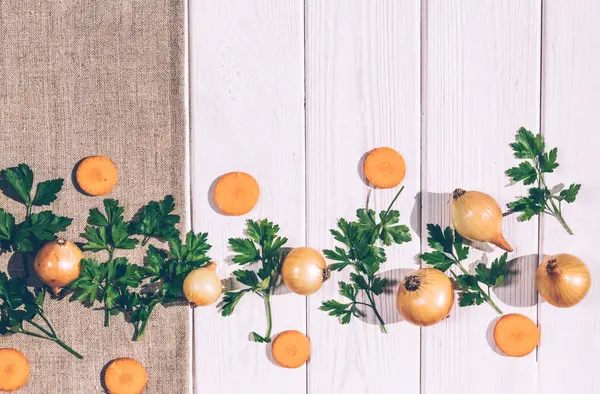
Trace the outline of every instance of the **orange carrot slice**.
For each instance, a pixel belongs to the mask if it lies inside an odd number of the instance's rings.
[[[117,180],[117,168],[111,160],[103,156],[90,156],[81,161],[77,167],[76,172],[76,180],[79,187],[86,193],[92,196],[98,196],[107,194],[115,187]]]
[[[147,384],[148,378],[145,368],[138,362],[130,358],[120,358],[111,362],[105,372],[104,380],[107,391],[111,394],[138,394],[143,391]]]
[[[303,365],[308,359],[310,355],[310,340],[302,333],[295,330],[289,330],[281,333],[273,340],[272,347],[272,354],[275,361],[281,366],[287,368],[297,368]]]
[[[215,185],[213,195],[214,201],[220,211],[227,215],[236,216],[243,215],[251,211],[257,203],[259,198],[260,192],[259,186],[256,180],[249,174],[242,172],[233,172],[222,175]]]
[[[369,183],[378,188],[391,188],[397,186],[404,178],[406,171],[406,165],[404,160],[400,153],[389,147],[380,147],[370,151],[364,161],[364,173]]]
[[[0,349],[0,391],[11,392],[15,391],[23,387],[28,381],[30,370],[29,362],[22,353],[15,349]]]
[[[526,316],[519,314],[508,314],[499,319],[494,329],[494,340],[499,349],[507,355],[514,357],[522,357],[529,354],[535,349],[539,342],[540,335],[539,330],[535,323]]]

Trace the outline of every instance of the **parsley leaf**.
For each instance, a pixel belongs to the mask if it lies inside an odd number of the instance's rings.
[[[42,289],[35,295],[27,286],[24,279],[20,278],[9,278],[4,272],[0,272],[0,335],[22,334],[41,338],[52,341],[80,359],[84,358],[60,339],[50,321],[45,314],[43,307],[45,299],[45,289]]]
[[[57,194],[62,188],[64,180],[62,179],[55,179],[41,182],[37,185],[36,193],[31,204],[37,206],[48,205],[57,199]]]
[[[31,214],[26,220],[15,227],[15,232],[13,238],[14,246],[14,251],[19,252],[33,252],[40,248],[44,243],[53,240],[57,238],[57,233],[66,230],[71,223],[73,219],[56,215],[50,211],[43,211],[43,212]]]
[[[527,221],[537,215],[544,213],[554,217],[559,221],[567,233],[574,234],[562,215],[562,201],[569,203],[574,202],[581,186],[573,183],[567,190],[563,190],[556,194],[546,185],[545,174],[552,173],[559,165],[557,161],[557,148],[553,148],[546,152],[543,138],[541,134],[534,135],[531,131],[520,127],[515,137],[515,142],[509,144],[516,158],[524,160],[518,166],[507,169],[506,174],[515,182],[522,182],[526,185],[532,185],[537,183],[537,186],[531,187],[527,196],[519,198],[507,204],[510,211],[520,213],[517,221]]]
[[[246,221],[246,230],[247,238],[229,238],[229,245],[235,254],[232,261],[242,267],[254,262],[260,262],[261,266],[257,272],[247,269],[240,269],[233,272],[234,277],[247,288],[241,290],[228,292],[224,294],[221,315],[226,316],[231,315],[239,302],[244,295],[251,292],[256,293],[264,299],[267,311],[267,333],[263,336],[253,332],[253,337],[256,342],[271,342],[272,318],[270,300],[275,284],[280,273],[282,261],[282,247],[288,242],[287,238],[278,236],[280,227],[264,218],[258,221],[250,220]]]
[[[581,187],[581,185],[579,184],[571,184],[568,189],[560,191],[560,199],[565,201],[568,203],[572,203],[574,202]]]
[[[5,211],[4,209],[0,208],[0,241],[8,241],[12,238],[15,225],[15,219],[13,215]]]
[[[111,253],[116,249],[134,249],[139,242],[130,236],[128,224],[124,220],[123,216],[124,212],[124,207],[120,206],[118,201],[113,199],[104,199],[104,206],[106,215],[102,214],[96,207],[89,211],[88,224],[82,237],[89,242],[83,245],[83,249],[95,252],[106,250]]]
[[[31,203],[31,199],[30,195],[33,185],[33,173],[28,165],[22,163],[15,167],[8,168],[0,172],[0,179],[9,187],[12,194],[19,198],[17,200],[29,206]]]
[[[380,242],[385,246],[409,242],[411,238],[409,226],[399,224],[400,212],[391,209],[403,189],[402,187],[394,198],[388,209],[379,213],[367,208],[356,210],[357,221],[348,221],[342,218],[337,221],[337,229],[330,230],[335,240],[342,244],[332,249],[323,250],[325,257],[336,262],[328,267],[330,271],[341,271],[347,267],[352,267],[356,271],[350,274],[351,283],[339,282],[341,295],[349,299],[350,303],[343,303],[333,300],[328,300],[322,303],[320,309],[327,312],[332,316],[340,318],[342,325],[350,322],[352,316],[360,316],[356,307],[358,292],[364,292],[370,304],[365,304],[373,310],[383,331],[387,333],[383,319],[376,308],[374,297],[383,293],[388,284],[387,280],[376,276],[381,266],[386,260],[385,250],[376,243]]]
[[[468,259],[469,248],[464,245],[464,238],[456,231],[452,232],[451,227],[447,227],[442,231],[440,225],[428,224],[428,243],[435,251],[420,254],[421,259],[436,269],[449,274],[456,282],[461,290],[460,306],[479,305],[486,301],[497,313],[502,314],[502,312],[491,298],[490,289],[501,284],[508,273],[507,262],[507,252],[493,262],[491,268],[482,263],[478,264],[475,270],[475,275],[469,273],[461,263]],[[487,292],[481,288],[481,284],[487,286]],[[453,270],[458,268],[458,273]]]
[[[143,235],[144,239],[141,245],[145,245],[148,240],[153,237],[158,239],[167,240],[173,239],[179,237],[179,231],[176,227],[180,220],[179,216],[172,213],[175,208],[174,199],[172,195],[167,195],[162,201],[152,201],[145,205],[130,224],[130,230],[132,234]]]

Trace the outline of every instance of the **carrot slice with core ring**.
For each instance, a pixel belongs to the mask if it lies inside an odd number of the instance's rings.
[[[238,216],[243,215],[251,211],[257,203],[259,198],[260,192],[259,186],[256,180],[249,174],[242,172],[231,172],[221,176],[216,183],[213,193],[213,198],[216,205],[223,214],[234,216]]]
[[[294,330],[289,330],[281,333],[273,340],[272,347],[272,354],[275,361],[281,366],[287,368],[297,368],[303,365],[308,359],[310,355],[310,340],[301,332]]]
[[[401,183],[404,178],[406,171],[406,165],[404,160],[400,153],[389,147],[381,147],[371,150],[366,157],[364,163],[364,174],[371,185],[380,188],[391,188],[396,186]]]

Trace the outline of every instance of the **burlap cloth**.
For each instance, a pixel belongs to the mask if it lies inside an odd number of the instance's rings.
[[[184,27],[184,0],[51,0],[0,0],[0,169],[23,162],[29,164],[34,172],[36,181],[59,177],[65,178],[65,185],[52,209],[57,213],[74,218],[67,237],[78,240],[84,227],[89,207],[101,207],[103,198],[84,196],[75,189],[71,177],[74,166],[82,158],[89,155],[108,155],[119,168],[118,185],[109,196],[125,203],[127,219],[149,199],[158,199],[169,193],[175,196],[179,211],[183,216],[185,149],[185,113],[183,97]],[[186,393],[188,386],[188,307],[156,308],[142,342],[131,341],[133,327],[120,316],[114,317],[110,328],[103,328],[103,312],[84,308],[79,302],[47,301],[47,313],[62,339],[86,357],[80,361],[52,342],[18,335],[0,338],[0,347],[16,347],[27,356],[31,364],[31,376],[22,393],[44,394],[71,393],[82,394],[103,392],[100,378],[103,367],[115,357],[134,357],[145,366],[149,374],[148,393]],[[24,216],[24,208],[0,193],[0,206],[15,214],[19,222]],[[0,257],[0,269],[17,274],[21,262],[4,255]],[[141,263],[142,253],[128,256]]]

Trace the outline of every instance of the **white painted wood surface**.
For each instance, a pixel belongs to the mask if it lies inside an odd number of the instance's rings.
[[[407,175],[402,184],[406,186],[396,206],[402,213],[401,222],[408,225],[420,184],[419,79],[419,2],[390,0],[374,2],[370,0],[336,1],[309,0],[306,7],[307,209],[308,244],[320,250],[339,246],[329,232],[341,216],[354,221],[356,209],[365,207],[369,187],[362,182],[358,169],[361,157],[371,149],[380,146],[390,146],[401,152],[407,164]],[[348,279],[348,269],[342,273],[335,272],[321,291],[308,299],[308,330],[312,343],[312,355],[308,370],[308,390],[315,394],[340,393],[382,393],[393,392],[401,387],[408,392],[417,392],[419,385],[419,329],[401,322],[396,309],[395,284],[376,301],[388,326],[389,334],[382,333],[374,316],[368,315],[365,320],[355,319],[348,325],[341,325],[338,320],[317,309],[323,300],[332,299],[344,300],[338,294],[338,281]],[[413,233],[413,242],[388,249],[388,261],[382,267],[382,276],[398,282],[409,269],[416,267],[414,257],[420,250],[418,238]],[[369,206],[378,211],[387,208],[397,190],[373,190]]]
[[[312,356],[308,366],[295,370],[280,369],[269,360],[267,346],[248,341],[250,331],[264,332],[266,324],[262,299],[247,295],[230,318],[221,318],[217,307],[199,308],[194,312],[194,392],[200,394],[281,393],[408,394],[600,393],[600,382],[594,376],[600,362],[600,342],[597,330],[600,307],[595,283],[584,303],[564,311],[539,303],[533,279],[539,253],[571,252],[586,260],[596,282],[600,273],[592,246],[600,237],[600,178],[594,172],[598,147],[596,112],[600,98],[600,6],[596,0],[477,0],[234,0],[189,0],[192,225],[195,231],[208,231],[221,278],[227,279],[234,268],[228,262],[227,238],[241,235],[245,219],[266,217],[280,224],[291,246],[307,245],[321,250],[335,245],[329,231],[339,217],[353,218],[355,209],[364,206],[369,188],[362,182],[358,169],[362,155],[375,146],[392,146],[402,153],[407,163],[406,188],[398,202],[402,223],[410,224],[414,241],[389,249],[383,275],[395,281],[419,266],[415,256],[428,248],[425,234],[419,232],[428,223],[449,224],[448,193],[458,187],[490,193],[502,206],[527,190],[521,185],[511,185],[503,171],[517,163],[508,146],[520,126],[543,132],[550,146],[558,146],[561,167],[547,179],[552,183],[583,182],[579,200],[564,211],[576,235],[569,237],[551,217],[518,224],[515,214],[504,218],[504,235],[516,249],[509,256],[515,275],[492,295],[504,312],[520,312],[539,322],[543,338],[537,352],[521,359],[504,357],[494,346],[490,335],[497,314],[487,306],[454,309],[449,319],[433,327],[421,329],[402,322],[395,309],[395,284],[377,302],[388,323],[389,334],[382,333],[371,316],[344,326],[318,309],[321,301],[337,296],[337,281],[348,277],[339,272],[316,294],[307,298],[288,293],[274,297],[274,333],[290,328],[307,332],[312,342]],[[247,217],[225,217],[212,210],[208,197],[211,184],[220,174],[236,170],[248,171],[258,179],[262,193],[258,207]],[[390,202],[395,190],[371,192],[371,206],[380,210]],[[502,254],[497,248],[473,249],[471,261],[491,261]]]
[[[513,141],[515,132],[521,125],[536,130],[539,122],[539,59],[540,1],[473,1],[430,0],[426,12],[426,35],[423,44],[425,59],[423,68],[426,81],[424,90],[423,167],[423,204],[422,223],[450,224],[448,203],[449,193],[456,188],[482,191],[494,197],[501,207],[525,191],[525,187],[509,185],[504,171],[516,163],[508,144]],[[492,323],[499,315],[485,304],[478,307],[461,308],[456,305],[449,318],[437,325],[422,330],[422,392],[430,394],[471,393],[517,393],[528,394],[534,392],[536,376],[536,354],[518,359],[504,357],[493,347]],[[504,218],[503,233],[515,250],[509,257],[515,270],[520,270],[519,282],[495,291],[494,298],[504,312],[520,312],[536,321],[535,292],[533,275],[538,245],[537,220],[518,224],[514,215]],[[490,247],[485,253],[471,247],[470,260],[472,269],[477,259],[490,262],[504,252],[496,247]],[[427,240],[424,235],[421,240],[423,249],[427,249]]]
[[[268,218],[281,226],[281,234],[288,237],[290,245],[305,244],[304,84],[303,73],[303,2],[298,0],[288,1],[224,1],[190,1],[190,50],[191,124],[192,132],[191,143],[193,227],[195,231],[209,231],[212,246],[211,255],[217,263],[218,274],[226,279],[235,268],[228,260],[233,254],[226,245],[228,237],[242,237],[246,219]],[[265,306],[261,298],[253,294],[245,295],[237,306],[234,314],[226,318],[221,317],[217,307],[197,308],[194,315],[195,337],[195,389],[197,393],[234,393],[295,394],[307,392],[305,367],[294,370],[279,368],[269,361],[266,345],[248,341],[251,330],[263,334],[266,330]],[[233,171],[246,171],[259,181],[261,192],[259,203],[248,217],[227,217],[216,212],[209,203],[209,191],[213,182],[221,175]],[[306,330],[306,299],[292,294],[272,296],[273,333],[289,329]]]
[[[600,393],[600,380],[596,375],[600,365],[600,343],[598,330],[600,307],[598,284],[600,280],[600,269],[597,248],[600,237],[600,177],[597,173],[598,151],[600,147],[598,136],[598,111],[600,98],[600,2],[593,0],[572,2],[562,0],[544,2],[543,60],[542,129],[548,146],[557,146],[559,167],[545,179],[551,184],[563,183],[582,183],[582,188],[576,202],[563,208],[564,215],[575,234],[569,236],[555,219],[547,216],[543,221],[543,238],[541,244],[542,254],[570,253],[579,257],[589,266],[592,277],[592,287],[587,297],[577,306],[567,309],[557,309],[546,303],[540,304],[539,309],[542,336],[539,351],[539,377],[541,393]]]

